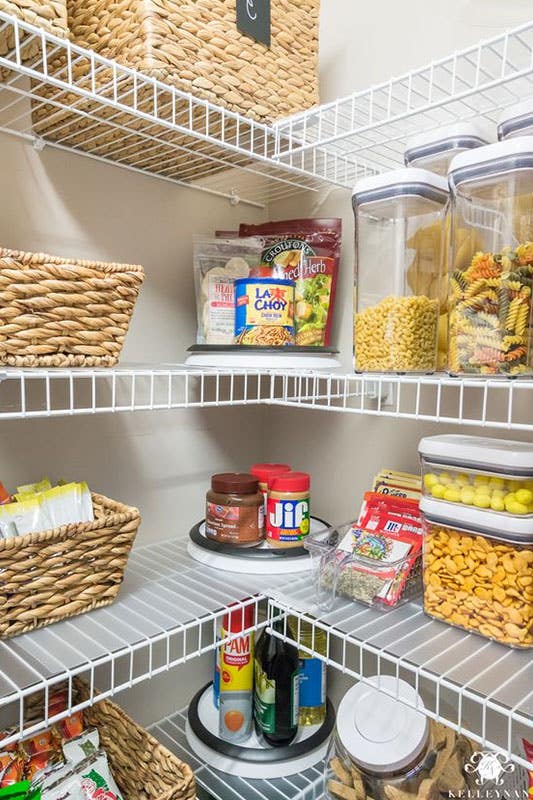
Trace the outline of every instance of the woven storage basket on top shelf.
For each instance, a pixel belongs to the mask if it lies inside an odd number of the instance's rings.
[[[0,0],[0,11],[43,29],[58,36],[67,37],[67,15],[66,0]],[[3,30],[0,34],[0,56],[4,55],[14,47],[13,35]],[[36,56],[40,49],[40,43],[33,41],[21,49],[21,55],[24,60],[28,60]],[[10,70],[0,68],[0,77],[5,80]]]
[[[19,367],[110,367],[117,363],[144,275],[142,267],[62,258],[46,255],[20,252],[0,248],[0,364]]]
[[[74,42],[200,97],[259,120],[274,120],[311,107],[318,102],[318,46],[319,0],[271,0],[271,48],[267,47],[240,33],[236,26],[236,0],[67,0],[69,27]]]
[[[116,597],[122,582],[127,560],[140,523],[139,510],[97,494],[92,494],[95,521],[64,526],[51,530],[0,540],[0,639],[20,634],[112,603]]]

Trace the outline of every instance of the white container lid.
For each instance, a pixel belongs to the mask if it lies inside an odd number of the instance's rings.
[[[512,169],[519,169],[522,165],[531,168],[530,161],[533,157],[533,136],[521,136],[508,139],[481,147],[463,151],[455,156],[451,162],[448,174],[450,189],[463,182],[494,173],[510,171]],[[527,163],[521,164],[521,159],[527,159]],[[504,163],[507,159],[511,163]]]
[[[404,681],[391,676],[369,677],[370,686],[366,683],[359,682],[347,692],[340,703],[337,711],[336,730],[341,743],[356,763],[363,769],[375,773],[387,773],[399,771],[412,764],[425,748],[429,734],[429,722],[424,713],[425,707],[422,700],[411,686]],[[381,688],[395,697],[384,694]],[[423,711],[414,710],[415,705]]]
[[[448,150],[461,147],[463,149],[486,145],[495,139],[488,122],[476,121],[455,122],[455,123],[420,133],[408,139],[406,143],[405,156],[406,160],[414,159],[444,152]],[[460,144],[464,139],[464,145]]]
[[[448,198],[449,190],[446,178],[424,169],[412,167],[407,167],[381,173],[363,178],[356,183],[352,196],[356,202],[370,202],[391,197],[416,194],[421,196],[439,200],[444,204]]]
[[[476,469],[508,474],[512,476],[533,476],[533,445],[525,442],[455,434],[424,437],[420,440],[418,448],[419,454],[427,460],[446,465]]]
[[[519,135],[521,130],[530,133],[529,129],[533,127],[533,97],[529,99],[509,107],[502,114],[499,120],[497,130],[499,139],[505,139],[509,136]]]
[[[447,527],[469,531],[485,536],[507,542],[523,545],[533,544],[533,515],[521,516],[487,510],[465,505],[432,498],[424,495],[420,502],[420,510],[427,521]]]

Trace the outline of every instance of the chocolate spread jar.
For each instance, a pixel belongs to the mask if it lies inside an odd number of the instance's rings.
[[[208,538],[238,547],[248,547],[260,544],[264,536],[264,513],[263,496],[257,479],[252,475],[244,473],[223,473],[212,476],[211,487],[206,496],[206,534]]]

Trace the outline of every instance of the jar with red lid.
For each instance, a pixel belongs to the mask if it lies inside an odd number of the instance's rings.
[[[251,547],[261,543],[264,536],[264,512],[263,495],[260,490],[257,478],[247,473],[223,473],[212,476],[211,487],[206,496],[206,534],[208,538],[238,547]]]
[[[300,547],[310,531],[310,477],[308,473],[292,471],[274,477],[269,483],[267,510],[266,538],[271,547],[282,548]]]
[[[250,473],[258,479],[259,483],[259,488],[263,494],[265,515],[267,514],[267,503],[269,484],[271,480],[278,475],[288,472],[291,470],[290,466],[286,464],[274,463],[258,463],[251,466]]]

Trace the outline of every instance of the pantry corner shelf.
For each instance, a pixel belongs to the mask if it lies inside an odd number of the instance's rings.
[[[407,603],[389,611],[376,610],[352,601],[339,599],[331,612],[323,612],[316,606],[312,581],[306,583],[269,591],[270,613],[284,612],[296,618],[298,626],[308,622],[311,627],[311,646],[299,645],[301,649],[353,679],[366,681],[373,676],[392,675],[411,684],[425,703],[424,714],[468,736],[482,747],[500,751],[530,770],[533,766],[519,749],[520,736],[530,739],[533,729],[533,665],[530,651],[511,649],[429,618],[418,603]],[[326,632],[326,655],[313,646],[318,630]],[[286,639],[287,629],[282,632],[271,629],[273,634]],[[399,686],[396,682],[394,697],[398,698]]]
[[[8,51],[0,53],[0,131],[15,135],[33,144],[39,151],[48,146],[70,151],[181,185],[185,185],[227,198],[233,203],[244,202],[258,207],[304,190],[316,191],[325,186],[350,186],[357,176],[373,171],[343,156],[316,148],[312,152],[288,156],[280,162],[275,157],[279,144],[279,134],[274,128],[230,111],[82,48],[73,43],[0,12],[0,40],[8,42]]]
[[[531,409],[533,397],[533,379],[456,378],[445,375],[377,375],[305,370],[281,370],[230,368],[195,368],[177,364],[132,364],[109,369],[84,368],[28,369],[8,368],[0,371],[0,420],[87,415],[107,413],[166,410],[182,408],[257,405],[279,406],[359,415],[378,416],[519,431],[533,431]]]
[[[115,604],[0,642],[0,712],[8,714],[16,726],[4,744],[41,731],[51,723],[97,701],[97,689],[101,698],[113,696],[197,657],[216,650],[221,619],[228,607],[254,606],[254,630],[263,629],[277,613],[289,613],[326,631],[326,662],[351,677],[366,680],[370,675],[393,674],[410,682],[427,701],[426,714],[466,733],[486,747],[496,747],[511,755],[519,763],[525,763],[517,750],[516,735],[523,730],[530,740],[533,726],[533,665],[529,654],[501,646],[427,618],[417,604],[407,604],[384,614],[352,602],[341,603],[333,612],[322,614],[314,604],[313,581],[308,574],[263,577],[220,572],[195,562],[188,554],[186,540],[176,539],[135,548],[130,558],[123,587]],[[69,691],[67,708],[59,716],[24,720],[28,696],[41,689],[47,697],[64,680],[71,689],[75,677],[83,677],[90,687],[89,699],[79,704]]]
[[[378,172],[403,166],[406,141],[410,136],[456,122],[484,118],[495,126],[503,109],[533,95],[533,20],[523,25],[379,84],[283,120],[278,125],[278,155],[282,160],[312,152],[317,147],[367,166]]]

